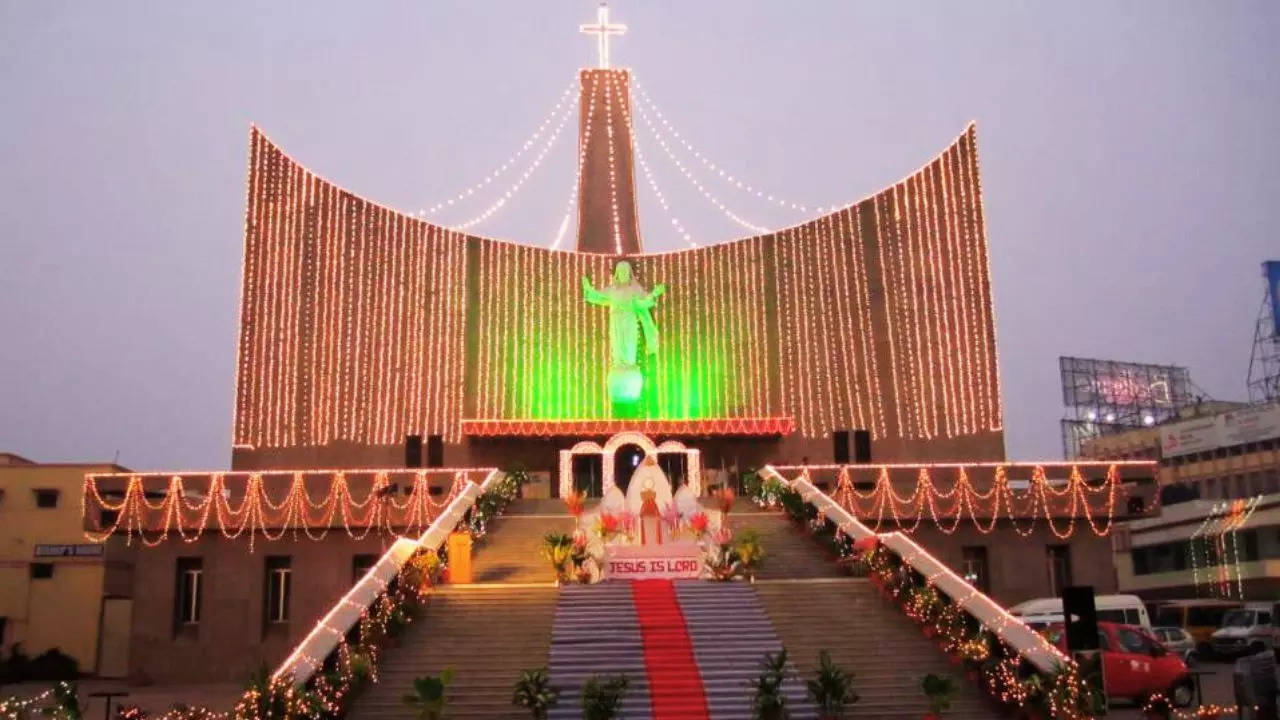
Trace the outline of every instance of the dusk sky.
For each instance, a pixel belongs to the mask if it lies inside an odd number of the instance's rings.
[[[628,66],[677,131],[715,163],[765,191],[814,206],[844,205],[890,185],[933,157],[975,119],[978,127],[1009,456],[1014,459],[1060,458],[1059,354],[1187,365],[1195,382],[1213,397],[1242,400],[1254,324],[1264,290],[1259,264],[1280,254],[1280,2],[643,2],[618,0],[611,11],[630,31],[613,45],[614,64]],[[545,117],[582,65],[595,64],[595,43],[576,30],[595,15],[595,2],[27,2],[0,0],[0,339],[0,449],[43,461],[111,460],[139,469],[219,469],[229,465],[249,125],[253,122],[299,162],[359,195],[412,213],[454,195],[507,161]],[[506,205],[472,232],[549,245],[563,217],[573,175],[576,127],[572,119],[541,165]],[[747,234],[697,193],[641,126],[638,141],[673,212],[702,245]],[[738,215],[776,229],[817,214],[779,209],[728,186],[685,157],[710,190]],[[684,246],[637,167],[642,232],[651,251]],[[471,219],[505,190],[514,171],[466,205],[435,216],[446,225]]]

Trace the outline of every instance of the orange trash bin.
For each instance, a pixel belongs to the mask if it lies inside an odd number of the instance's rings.
[[[469,584],[473,582],[472,558],[472,538],[469,532],[455,532],[450,535],[447,541],[447,550],[449,577],[449,582],[456,584]]]

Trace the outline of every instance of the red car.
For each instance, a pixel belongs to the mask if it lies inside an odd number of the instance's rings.
[[[1142,627],[1108,622],[1098,622],[1099,646],[1102,651],[1104,683],[1108,698],[1129,698],[1139,702],[1156,693],[1163,693],[1178,707],[1190,706],[1194,698],[1194,687],[1186,664],[1178,654],[1170,651]],[[1047,638],[1065,652],[1066,638],[1062,624],[1055,624],[1046,630]]]

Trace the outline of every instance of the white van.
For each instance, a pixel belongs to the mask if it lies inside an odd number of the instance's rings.
[[[1096,615],[1099,621],[1141,626],[1149,631],[1152,627],[1147,610],[1141,599],[1134,595],[1117,594],[1095,596]],[[1035,629],[1040,629],[1051,624],[1064,622],[1062,598],[1041,598],[1025,601],[1008,609],[1010,613]]]
[[[1230,610],[1223,616],[1221,628],[1212,633],[1210,643],[1215,654],[1228,657],[1251,653],[1264,649],[1269,650],[1275,649],[1277,629],[1273,623],[1273,607],[1268,603],[1249,603],[1242,608]]]

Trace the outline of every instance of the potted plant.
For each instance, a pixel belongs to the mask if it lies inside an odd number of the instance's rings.
[[[750,581],[754,582],[756,573],[765,556],[765,552],[762,545],[759,534],[753,530],[746,530],[739,535],[735,548],[738,559],[742,570],[747,576]]]
[[[447,707],[447,689],[453,678],[453,670],[450,666],[443,670],[439,676],[423,676],[413,679],[413,692],[402,696],[403,703],[413,710],[415,717],[419,720],[443,720]]]
[[[956,682],[950,675],[938,675],[931,673],[922,677],[921,686],[929,705],[929,712],[924,716],[924,720],[940,720],[942,712],[950,709],[952,697],[956,691]]]
[[[529,709],[533,720],[546,720],[549,710],[558,700],[558,691],[550,685],[547,668],[542,668],[522,671],[520,678],[515,684],[512,701],[513,705]]]
[[[782,686],[786,676],[787,652],[785,648],[775,655],[766,653],[760,664],[761,672],[750,684],[752,691],[752,709],[756,720],[788,720],[789,712],[786,706],[786,698],[782,691]]]
[[[572,580],[572,570],[569,566],[573,548],[573,539],[569,534],[561,533],[549,533],[544,536],[542,551],[542,556],[550,561],[555,571],[558,582]]]
[[[832,662],[828,651],[822,650],[819,655],[820,666],[814,678],[806,681],[807,692],[818,708],[820,720],[837,720],[844,717],[847,706],[857,702],[860,696],[852,689],[853,676]]]
[[[629,683],[626,675],[608,676],[592,675],[584,683],[581,697],[584,720],[613,720],[620,716],[621,705]]]

